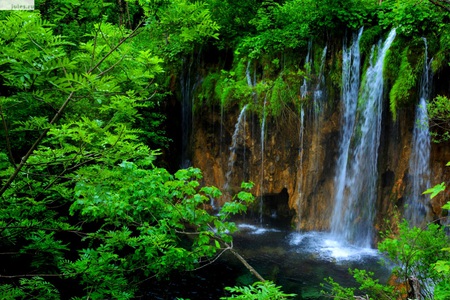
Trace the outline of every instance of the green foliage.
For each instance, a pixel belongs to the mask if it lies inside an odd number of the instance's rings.
[[[408,59],[410,52],[408,46],[402,51],[401,62],[398,72],[398,75],[393,86],[392,87],[389,94],[390,104],[390,109],[394,120],[396,120],[397,114],[397,109],[400,107],[404,107],[410,100],[411,91],[416,87],[417,77]]]
[[[421,295],[427,299],[447,299],[450,291],[450,239],[446,233],[444,227],[431,223],[424,229],[415,227],[411,228],[405,219],[399,226],[398,232],[388,231],[383,233],[384,240],[378,244],[378,249],[385,254],[390,264],[394,264],[393,274],[400,282],[407,283],[409,278],[416,278],[419,283]],[[337,283],[331,278],[326,279],[328,286],[327,291],[321,291],[325,294],[330,294],[335,297],[345,299],[353,298],[358,291],[371,299],[399,299],[405,291],[389,285],[382,285],[376,280],[372,279],[373,275],[363,270],[350,270],[350,272],[358,283],[360,288],[346,288]],[[446,189],[445,184],[441,183],[427,190],[423,194],[430,194],[431,199]],[[450,201],[443,208],[450,208]]]
[[[429,1],[399,0],[390,0],[386,1],[383,1],[378,16],[380,25],[386,29],[389,28],[397,28],[398,35],[413,36],[427,36],[427,33],[441,33],[441,32],[445,25],[446,14],[443,12]]]
[[[252,183],[243,184],[243,190],[216,217],[205,210],[211,200],[222,195],[216,187],[201,187],[202,174],[198,169],[181,170],[173,175],[153,164],[160,151],[149,149],[148,144],[163,144],[167,142],[159,128],[163,119],[157,110],[166,92],[161,92],[164,63],[202,43],[204,38],[216,38],[218,28],[204,3],[180,0],[173,2],[149,1],[145,11],[148,22],[131,29],[133,22],[120,8],[134,9],[136,4],[121,3],[118,12],[107,2],[55,1],[37,3],[50,19],[44,19],[38,12],[0,12],[1,39],[0,70],[2,133],[0,159],[0,178],[2,182],[0,209],[0,249],[9,258],[2,271],[1,299],[58,299],[62,282],[69,281],[78,295],[93,299],[132,299],[143,279],[164,277],[174,270],[191,270],[209,263],[213,256],[230,248],[231,234],[236,230],[235,224],[227,221],[228,216],[244,211],[254,198],[247,190],[252,188]],[[51,24],[55,20],[61,21],[57,25]]]
[[[379,283],[379,280],[373,278],[374,274],[365,270],[352,269],[354,270],[349,270],[349,272],[354,278],[359,285],[359,288],[349,288],[343,287],[331,278],[327,278],[325,282],[329,285],[327,290],[322,290],[321,293],[327,295],[333,295],[334,298],[341,299],[350,299],[355,297],[355,294],[366,295],[370,295],[370,299],[394,299],[398,297],[395,292],[393,286],[387,286]],[[322,284],[323,288],[327,285]]]
[[[299,85],[289,79],[294,78],[298,80],[298,76],[291,74],[281,74],[272,84],[269,93],[267,108],[268,110],[268,114],[275,118],[279,118],[279,117],[284,115],[285,111],[291,106],[295,106],[298,96],[298,89],[296,89]]]
[[[190,53],[194,50],[196,46],[200,45],[208,39],[218,39],[218,31],[220,27],[213,19],[207,3],[200,1],[179,0],[173,1],[163,1],[141,0],[146,17],[148,26],[144,29],[147,33],[151,49],[162,51],[165,58],[173,64],[179,63],[180,55],[185,55]]]
[[[438,95],[433,101],[429,102],[427,106],[429,117],[431,122],[430,127],[430,133],[432,137],[434,142],[441,142],[446,141],[450,139],[450,100],[446,96]]]
[[[387,232],[384,241],[379,244],[379,250],[387,254],[388,258],[395,264],[394,273],[405,282],[409,277],[416,277],[419,281],[421,288],[421,293],[429,297],[433,296],[432,286],[439,284],[446,278],[432,267],[438,260],[450,260],[449,253],[442,252],[442,249],[448,247],[450,241],[443,228],[435,224],[429,224],[426,230],[415,227],[411,229],[405,220],[400,225],[398,236],[397,238],[387,236],[393,233]]]
[[[442,280],[437,283],[434,290],[434,299],[442,300],[447,299],[450,292],[450,247],[445,247],[441,249],[444,255],[443,259],[441,256],[434,264],[431,265],[432,269],[442,276]],[[445,183],[441,183],[425,191],[424,194],[431,194],[430,197],[432,198],[446,189]],[[450,202],[448,202],[441,208],[449,210],[450,208]],[[445,165],[450,167],[450,161]]]
[[[443,183],[433,186],[435,187],[430,188],[423,192],[423,194],[431,194],[430,197],[430,199],[432,199],[436,196],[441,192],[445,190],[446,187],[444,182],[441,182]]]
[[[57,290],[52,284],[44,280],[43,278],[37,276],[30,278],[22,278],[19,283],[20,287],[14,287],[8,284],[0,285],[0,297],[5,300],[16,299],[30,299],[30,298],[38,300],[59,300],[60,298],[59,292]]]
[[[439,46],[438,45],[438,50],[436,54],[433,59],[432,66],[433,71],[436,72],[440,69],[449,65],[450,49],[450,26],[449,24],[445,24],[440,35],[437,37]]]
[[[260,1],[254,0],[207,0],[208,6],[211,12],[213,18],[218,24],[220,28],[219,33],[220,39],[213,42],[221,49],[231,47],[236,43],[240,36],[244,35],[249,29],[248,23],[255,15],[258,9],[261,4]]]
[[[331,295],[337,299],[350,299],[354,298],[356,288],[352,287],[353,288],[347,288],[342,286],[338,283],[333,280],[333,278],[329,277],[325,279],[326,284],[322,284],[322,287],[327,288],[321,291],[322,294],[327,295]]]
[[[265,281],[263,282],[256,282],[250,286],[236,287],[226,287],[225,290],[229,291],[232,295],[228,297],[222,297],[219,299],[226,300],[230,299],[263,300],[270,300],[289,299],[296,296],[295,294],[287,294],[281,291],[281,287],[277,286],[271,281]]]

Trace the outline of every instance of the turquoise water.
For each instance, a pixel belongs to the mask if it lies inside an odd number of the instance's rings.
[[[348,268],[361,268],[374,272],[376,277],[382,282],[386,281],[390,273],[389,269],[379,264],[380,255],[375,249],[355,247],[336,240],[329,233],[315,232],[300,233],[284,228],[279,228],[247,223],[238,223],[240,231],[234,235],[234,248],[239,253],[267,280],[272,280],[283,287],[283,291],[297,294],[296,299],[330,299],[319,292],[327,288],[320,285],[325,283],[324,278],[331,277],[336,281],[345,286],[354,286],[355,282],[348,272]],[[188,299],[218,299],[225,294],[223,287],[239,284],[250,284],[256,280],[244,266],[230,253],[225,253],[213,264],[194,273],[190,272],[175,274],[171,279],[153,287],[148,299],[174,299],[178,297]]]

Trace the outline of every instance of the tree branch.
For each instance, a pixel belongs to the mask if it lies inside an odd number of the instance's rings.
[[[3,126],[5,133],[5,137],[8,154],[10,160],[14,167],[16,168],[16,164],[13,157],[12,152],[10,141],[8,128],[6,122],[3,112],[3,109],[1,105],[0,106],[0,113],[2,120]]]
[[[24,157],[22,157],[20,164],[16,168],[14,172],[3,186],[0,191],[0,198],[4,193],[10,186],[26,163],[27,161],[34,151],[46,136],[50,128],[46,128],[41,134],[28,151]],[[141,21],[132,32],[127,36],[121,39],[116,46],[115,46],[94,65],[87,73],[90,73],[103,63],[103,61],[107,58],[122,44],[127,40],[131,38],[136,34],[142,23]],[[52,125],[57,121],[70,102],[74,96],[75,91],[72,91],[52,119],[49,124]]]
[[[437,6],[442,8],[447,11],[450,12],[450,1],[448,0],[429,0],[431,3]],[[449,6],[446,6],[447,5]]]
[[[228,247],[231,252],[250,272],[262,282],[266,281],[265,280],[247,261],[238,253],[233,249],[234,248],[226,243],[224,244]]]
[[[20,164],[17,166],[14,172],[10,177],[6,183],[4,185],[0,191],[0,197],[1,197],[18,175],[20,171],[26,163],[29,158],[37,147],[42,141],[43,140],[50,129],[51,128],[46,128],[41,134],[21,160]],[[69,103],[72,98],[74,94],[73,90],[66,99],[58,111],[50,122],[49,124],[52,125],[57,121]]]

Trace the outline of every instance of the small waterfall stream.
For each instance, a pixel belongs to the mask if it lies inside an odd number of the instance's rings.
[[[247,106],[246,104],[241,111],[238,118],[236,123],[234,132],[232,136],[232,144],[230,148],[230,154],[228,162],[228,169],[226,175],[226,179],[224,187],[225,192],[228,189],[235,162],[237,157],[236,150],[239,136],[242,131],[242,137],[245,143],[245,113]]]
[[[253,84],[250,72],[250,69],[251,61],[248,61],[246,69],[246,75],[247,83],[249,87],[253,87],[254,86],[254,82]]]
[[[267,93],[264,99],[263,110],[263,111],[261,127],[261,175],[260,196],[260,201],[259,214],[260,212],[259,220],[262,225],[263,219],[263,213],[264,191],[264,169],[265,141],[265,137],[266,115]]]
[[[186,168],[191,165],[189,149],[190,140],[193,129],[193,119],[194,117],[192,109],[193,105],[193,98],[194,92],[197,87],[201,82],[201,77],[197,73],[194,82],[192,79],[192,69],[200,63],[194,61],[194,57],[183,58],[183,70],[181,73],[180,80],[182,103],[181,111],[182,127],[182,132],[181,159],[181,168]],[[199,54],[198,58],[201,56]]]
[[[302,99],[303,99],[307,96],[308,90],[308,82],[311,68],[312,64],[311,53],[312,46],[312,42],[311,39],[308,43],[308,50],[307,55],[305,59],[305,63],[304,66],[305,70],[305,74],[302,86],[300,88],[300,94]]]
[[[322,52],[321,63],[319,70],[319,73],[317,79],[317,83],[314,92],[314,96],[315,110],[317,113],[322,111],[322,101],[321,101],[324,97],[323,86],[324,88],[325,82],[324,70],[325,64],[325,60],[327,52],[327,46],[325,46]]]
[[[424,66],[419,91],[419,102],[416,107],[415,121],[410,159],[409,163],[410,183],[410,189],[409,194],[406,200],[406,206],[404,212],[404,216],[409,222],[411,226],[420,226],[426,221],[427,209],[426,201],[429,197],[422,195],[423,191],[430,187],[430,170],[429,166],[430,156],[430,136],[428,123],[427,100],[429,96],[430,86],[430,68],[431,60],[428,62],[427,46],[427,42],[424,38],[425,50]]]
[[[352,139],[353,146],[349,150],[349,159],[346,166],[341,167],[347,169],[344,180],[345,188],[343,189],[341,203],[336,203],[335,211],[339,211],[342,213],[336,213],[331,223],[334,227],[332,231],[349,242],[362,247],[370,247],[373,240],[373,231],[374,209],[377,193],[377,184],[378,172],[377,167],[381,128],[383,89],[383,65],[386,54],[396,35],[395,28],[389,34],[384,44],[380,41],[377,47],[373,47],[370,59],[371,63],[366,72],[365,80],[362,84]],[[378,52],[374,59],[376,48]]]
[[[301,200],[303,196],[302,190],[303,174],[303,165],[304,143],[304,133],[305,129],[304,118],[304,110],[303,105],[300,110],[300,119],[299,142],[298,164],[297,181],[298,200],[296,201],[297,205],[297,210],[299,218],[297,222],[300,224],[301,222],[300,218],[302,209]]]

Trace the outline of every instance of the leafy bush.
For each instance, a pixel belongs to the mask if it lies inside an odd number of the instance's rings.
[[[225,290],[230,292],[233,295],[226,297],[220,297],[221,300],[237,299],[246,300],[276,300],[287,299],[297,296],[294,294],[287,294],[281,291],[281,288],[270,281],[265,281],[263,282],[256,282],[250,286],[236,287],[226,287]]]

